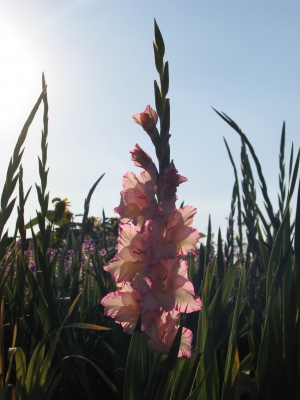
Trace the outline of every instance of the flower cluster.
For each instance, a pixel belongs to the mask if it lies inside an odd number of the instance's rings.
[[[142,328],[148,335],[150,348],[160,354],[168,354],[174,338],[179,327],[177,323],[181,312],[189,313],[201,309],[201,301],[199,296],[195,295],[193,285],[188,279],[187,271],[188,267],[187,261],[183,258],[190,252],[195,253],[197,243],[200,237],[198,231],[191,226],[197,209],[189,205],[177,210],[175,203],[177,199],[176,192],[180,183],[185,182],[186,178],[178,174],[173,161],[159,173],[150,156],[142,150],[137,143],[131,153],[135,165],[144,169],[137,177],[133,172],[127,172],[123,177],[123,187],[120,204],[114,211],[120,215],[120,222],[118,242],[118,251],[115,257],[105,268],[112,276],[119,290],[104,297],[101,302],[104,307],[105,314],[115,319],[116,322],[121,324],[126,333],[133,333],[140,314]],[[144,113],[136,114],[133,117],[147,132],[153,134],[157,120],[156,112],[148,105]],[[191,351],[192,331],[183,327],[180,348],[178,356],[184,356],[191,357]]]

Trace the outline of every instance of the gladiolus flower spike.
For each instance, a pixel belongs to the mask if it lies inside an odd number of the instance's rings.
[[[141,326],[149,338],[149,348],[161,354],[168,354],[178,328],[179,313],[185,312],[190,313],[201,309],[201,299],[195,294],[193,285],[188,279],[187,270],[188,266],[183,257],[190,252],[195,253],[196,245],[200,237],[198,232],[192,226],[194,216],[197,210],[191,206],[186,206],[181,209],[177,209],[175,204],[177,200],[176,191],[180,183],[188,180],[184,177],[178,174],[173,161],[168,165],[160,176],[150,156],[142,150],[137,143],[131,153],[135,165],[144,169],[137,177],[133,172],[127,172],[123,177],[123,187],[120,204],[114,211],[120,215],[121,224],[119,228],[118,251],[114,259],[104,268],[110,273],[118,288],[116,292],[108,294],[101,300],[105,314],[115,319],[116,322],[121,324],[126,333],[132,334],[141,313]],[[178,357],[184,356],[191,357],[192,332],[188,328],[183,328],[181,342]]]
[[[180,209],[176,209],[177,187],[188,179],[179,175],[173,161],[170,162],[169,139],[170,116],[169,99],[165,98],[166,90],[162,91],[157,87],[156,103],[160,108],[158,114],[149,104],[144,111],[133,115],[133,120],[145,130],[154,144],[158,161],[158,169],[148,154],[138,144],[130,151],[134,165],[143,169],[137,177],[133,172],[124,173],[120,205],[113,210],[120,215],[118,251],[115,257],[105,268],[111,275],[116,284],[118,290],[105,296],[101,301],[105,315],[112,317],[121,325],[126,333],[132,334],[141,315],[141,328],[147,335],[149,348],[159,354],[168,354],[179,327],[178,322],[180,313],[189,313],[201,310],[201,299],[195,294],[193,284],[188,279],[188,264],[184,258],[189,252],[195,253],[196,245],[200,238],[198,231],[192,226],[196,208],[192,206],[186,206]],[[184,327],[182,331],[178,357],[192,357],[191,347],[192,332]],[[168,66],[160,69],[160,82],[168,81]],[[154,42],[161,51],[160,57],[163,62],[162,44]],[[161,126],[160,133],[157,128],[158,118]]]

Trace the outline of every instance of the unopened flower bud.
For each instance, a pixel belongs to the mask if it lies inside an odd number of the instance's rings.
[[[140,124],[143,128],[148,134],[155,129],[158,120],[158,116],[155,110],[149,105],[148,105],[145,110],[145,111],[141,113],[137,113],[133,115],[133,118],[136,123]]]
[[[160,161],[160,136],[158,131],[156,127],[156,125],[158,121],[158,115],[154,109],[149,105],[148,105],[145,110],[145,111],[141,113],[137,113],[133,115],[133,118],[135,122],[142,126],[145,131],[146,131],[155,147],[157,156]]]

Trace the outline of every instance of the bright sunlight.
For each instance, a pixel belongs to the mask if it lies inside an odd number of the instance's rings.
[[[26,97],[31,90],[41,72],[37,69],[37,64],[30,46],[29,40],[21,34],[21,30],[17,30],[16,27],[2,21],[0,25],[0,55],[1,59],[0,64],[0,106],[1,110],[0,119],[0,128],[3,134],[1,139],[5,141],[10,140],[5,133],[7,129],[14,119],[16,114],[15,111],[25,103],[26,105]]]

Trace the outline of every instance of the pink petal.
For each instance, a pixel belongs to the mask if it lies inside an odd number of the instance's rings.
[[[172,317],[172,313],[163,313],[159,319],[158,317],[152,325],[150,329],[146,330],[147,334],[149,335],[149,339],[148,343],[150,348],[154,351],[160,354],[168,354],[169,352],[175,336],[179,328],[180,327],[175,325],[175,321]],[[191,344],[193,335],[191,331],[187,328],[183,328],[182,333],[178,357],[191,357]]]
[[[153,129],[157,123],[158,119],[158,116],[156,112],[152,108],[149,104],[145,110],[145,111],[141,113],[137,113],[133,115],[134,122],[140,124],[143,128],[145,130]]]
[[[149,284],[147,282],[143,277],[144,276],[140,274],[136,274],[132,282],[131,283],[131,287],[143,296],[147,294],[151,291]]]
[[[119,275],[120,268],[123,262],[123,260],[121,260],[118,256],[111,260],[109,264],[103,267],[103,269],[111,274],[115,280],[117,280]]]
[[[151,263],[153,264],[157,262],[160,258],[168,259],[169,258],[175,258],[179,255],[178,254],[176,243],[166,243],[160,244],[162,243],[154,243],[152,248],[151,259]]]
[[[154,311],[159,309],[159,306],[156,300],[152,294],[150,293],[151,294],[146,294],[142,299],[140,303],[141,308],[146,311]]]
[[[119,283],[126,282],[130,282],[135,278],[136,274],[142,273],[144,269],[143,265],[137,262],[127,261],[129,262],[123,262],[123,263],[120,268],[118,277],[117,277],[116,281]]]
[[[109,316],[113,318],[114,318],[119,310],[123,305],[122,300],[122,296],[121,296],[119,291],[118,291],[107,294],[101,301],[102,306],[103,304],[105,315]]]
[[[132,156],[131,160],[134,161],[134,164],[139,167],[146,169],[147,165],[152,162],[152,159],[137,143],[132,151],[129,152],[133,155]]]
[[[186,357],[190,358],[192,357],[191,350],[191,345],[193,336],[192,332],[188,329],[184,327],[182,330],[182,334],[179,351],[178,356],[179,357]]]
[[[181,209],[179,209],[179,212],[181,212],[184,224],[190,226],[191,226],[193,222],[193,218],[196,213],[197,213],[197,209],[195,207],[186,205],[188,206],[185,206]]]
[[[125,260],[128,260],[144,262],[147,256],[147,252],[150,251],[150,245],[148,242],[148,229],[144,233],[139,232],[137,228],[131,225],[122,225],[119,231],[119,249],[120,257]]]
[[[122,182],[123,190],[125,191],[129,189],[135,188],[138,184],[139,183],[137,178],[135,174],[134,173],[129,171],[129,172],[124,173]]]
[[[177,250],[178,254],[185,255],[191,252],[195,254],[196,252],[195,250],[197,242],[199,241],[200,237],[200,236],[197,230],[195,229],[193,229],[190,235],[185,239],[180,242],[177,243]]]
[[[135,123],[136,121],[136,123],[141,125],[141,116],[140,118],[141,113],[137,113],[132,116],[132,117],[134,121]]]
[[[185,260],[180,260],[180,266],[178,270],[178,274],[184,276],[187,280],[188,278],[188,262]]]
[[[193,284],[189,281],[182,277],[181,278],[182,282],[179,284],[184,284],[181,286],[176,288],[174,292],[175,299],[176,305],[175,310],[179,312],[186,312],[188,313],[200,310],[202,304],[199,296],[194,295],[194,289]],[[177,285],[179,280],[178,278],[176,283]]]

